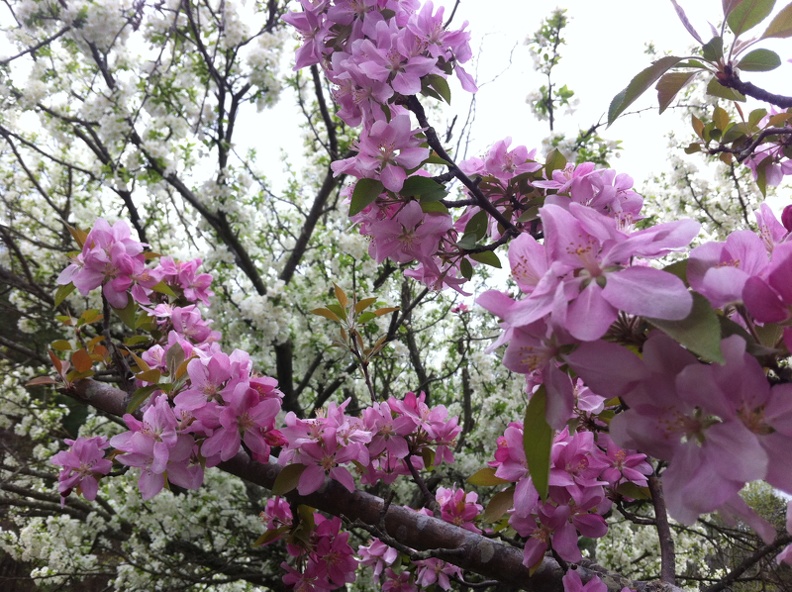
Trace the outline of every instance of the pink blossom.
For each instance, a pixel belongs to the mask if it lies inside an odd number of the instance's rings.
[[[110,445],[106,437],[99,436],[87,438],[65,439],[70,449],[59,452],[52,456],[50,460],[53,464],[62,467],[58,479],[58,488],[63,501],[75,488],[86,500],[94,500],[98,491],[98,478],[109,473],[112,467],[112,462],[104,457],[104,450]]]
[[[358,155],[350,158],[333,162],[332,167],[335,174],[350,173],[360,178],[372,178],[379,179],[387,190],[398,192],[402,189],[408,171],[417,168],[429,155],[429,148],[422,148],[412,129],[409,114],[398,114],[389,122],[379,120],[364,129],[357,143]]]

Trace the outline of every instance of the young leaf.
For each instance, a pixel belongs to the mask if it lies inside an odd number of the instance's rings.
[[[751,29],[765,19],[771,12],[775,3],[775,0],[743,0],[733,8],[728,15],[727,19],[727,23],[732,32],[737,36]]]
[[[537,491],[543,500],[547,498],[549,487],[550,455],[553,439],[553,431],[546,420],[546,399],[547,393],[543,385],[532,396],[525,413],[523,442],[529,473]]]
[[[348,304],[348,297],[344,291],[341,287],[334,283],[334,290],[335,296],[341,307],[347,308]]]
[[[497,255],[491,251],[483,251],[481,252],[474,253],[467,255],[472,259],[480,263],[494,267],[499,269],[502,267],[501,262]]]
[[[732,101],[743,102],[746,100],[744,95],[733,89],[722,86],[714,76],[708,84],[706,90],[708,95]]]
[[[48,376],[40,376],[32,379],[25,383],[25,386],[29,387],[34,386],[38,386],[59,384],[59,381]]]
[[[773,19],[765,31],[762,35],[762,38],[788,38],[792,36],[792,3],[790,3],[781,10]]]
[[[61,351],[71,351],[72,347],[71,343],[67,340],[57,340],[52,342],[51,346],[54,350]]]
[[[126,413],[134,413],[149,397],[154,391],[158,390],[159,385],[149,385],[135,390],[135,391],[130,399],[126,409]]]
[[[326,318],[334,322],[340,322],[341,319],[333,312],[327,308],[318,308],[310,311],[310,313],[319,316]]]
[[[468,478],[466,482],[475,486],[494,486],[509,483],[509,481],[500,478],[495,475],[495,469],[492,467],[486,467],[479,470]]]
[[[552,176],[552,171],[564,169],[567,163],[567,159],[558,149],[554,149],[547,157],[545,168],[546,177],[551,180]]]
[[[728,125],[730,121],[729,115],[722,107],[716,106],[713,113],[713,121],[718,130],[724,131]]]
[[[494,522],[500,519],[507,511],[513,507],[514,503],[514,488],[512,487],[504,491],[496,493],[491,499],[481,517],[484,522]]]
[[[705,127],[703,122],[698,118],[694,115],[692,115],[692,126],[695,132],[701,140],[705,139],[703,132]]]
[[[699,72],[694,70],[690,72],[670,72],[663,75],[658,81],[655,87],[657,91],[660,113],[662,114],[670,104],[681,89],[689,83]]]
[[[272,490],[273,494],[281,496],[293,490],[297,487],[300,477],[306,467],[304,464],[295,463],[284,466],[279,473],[274,482]]]
[[[70,282],[70,283],[63,285],[58,287],[55,293],[54,300],[54,307],[58,307],[65,299],[69,295],[73,292],[76,288],[74,284]]]
[[[666,72],[671,68],[678,64],[683,58],[672,56],[665,56],[646,68],[634,77],[625,89],[618,94],[611,102],[608,114],[608,125],[611,125],[616,119],[622,113],[654,83]]]
[[[738,62],[737,66],[740,70],[747,71],[756,71],[761,72],[773,70],[781,65],[781,60],[777,53],[767,49],[761,48],[752,51],[747,54]]]
[[[84,231],[66,224],[68,230],[77,243],[81,250],[84,245],[87,238],[87,233]]]
[[[377,299],[374,297],[370,297],[361,300],[356,303],[354,307],[355,313],[359,314],[367,308],[376,302]]]
[[[721,334],[721,328],[717,315],[705,297],[693,292],[693,306],[690,314],[683,320],[675,321],[647,318],[648,322],[664,332],[687,349],[696,354],[706,361],[723,363],[724,359],[720,348]]]
[[[716,62],[722,59],[723,55],[723,39],[719,36],[715,36],[708,42],[702,46],[702,54],[705,59],[711,62]]]
[[[698,43],[703,45],[703,41],[697,32],[693,27],[689,21],[683,9],[679,5],[676,0],[671,0],[674,7],[680,20],[685,28]]]
[[[377,180],[364,178],[357,181],[350,203],[349,215],[353,216],[362,211],[365,207],[374,202],[379,195],[383,192],[384,188],[383,184]]]
[[[151,289],[156,292],[169,296],[173,298],[177,298],[176,294],[164,281],[160,281],[160,282],[154,285]]]
[[[80,349],[72,354],[71,361],[75,369],[80,373],[89,371],[92,367],[93,361],[88,353],[85,349]]]

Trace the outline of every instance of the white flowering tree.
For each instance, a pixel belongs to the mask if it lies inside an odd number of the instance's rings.
[[[629,179],[603,168],[610,149],[593,127],[571,142],[553,135],[549,145],[578,153],[577,168],[556,149],[545,158],[502,140],[483,156],[460,164],[442,147],[423,102],[450,98],[446,77],[454,71],[466,91],[476,87],[463,65],[471,55],[467,33],[429,4],[398,0],[304,1],[288,10],[285,2],[84,2],[23,0],[5,3],[0,120],[0,305],[0,398],[1,577],[18,588],[246,590],[416,589],[643,590],[703,584],[711,591],[756,585],[783,587],[788,576],[773,558],[791,540],[783,525],[783,504],[768,490],[746,488],[740,501],[741,478],[717,480],[732,496],[726,509],[697,495],[688,503],[671,486],[670,509],[682,522],[668,521],[662,484],[683,462],[620,447],[606,434],[611,421],[631,416],[629,389],[616,383],[611,398],[593,394],[578,378],[605,385],[590,362],[599,346],[630,371],[639,363],[615,347],[676,348],[691,374],[709,372],[716,354],[672,329],[690,310],[689,286],[656,269],[660,305],[617,296],[601,310],[606,321],[568,323],[560,305],[543,303],[548,328],[563,325],[549,354],[530,339],[541,317],[513,321],[511,295],[487,291],[478,302],[504,323],[460,300],[457,293],[477,289],[508,256],[513,274],[509,287],[528,296],[544,273],[540,241],[590,206],[599,229],[623,239],[642,202]],[[552,79],[566,17],[557,11],[530,41],[548,79],[533,107],[552,124],[572,95]],[[242,130],[264,143],[276,132],[304,138],[304,164],[263,162],[255,150],[240,149]],[[303,116],[290,132],[269,129],[258,119],[289,87]],[[673,231],[653,233],[639,255],[663,255],[689,240],[694,224],[679,222]],[[650,269],[612,260],[596,285],[630,276],[641,294],[648,291]],[[734,149],[719,134],[730,122],[716,110],[713,126],[699,134],[703,149],[718,154]],[[697,313],[728,316],[718,290],[699,278]],[[285,22],[303,34],[295,74],[279,70],[293,43]],[[765,10],[746,0],[723,8],[752,15]],[[503,365],[484,349],[494,340],[507,347]],[[739,347],[724,328],[723,350],[735,360]],[[785,487],[784,478],[745,469],[743,473]],[[642,89],[628,87],[621,111]],[[703,515],[723,508],[730,520]],[[651,333],[644,316],[667,332]],[[368,239],[351,229],[348,212]],[[754,168],[766,175],[775,161]],[[508,255],[494,253],[511,241]]]

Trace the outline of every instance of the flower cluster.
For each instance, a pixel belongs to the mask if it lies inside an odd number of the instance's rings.
[[[611,510],[612,500],[621,484],[630,483],[644,488],[652,471],[645,455],[620,448],[607,435],[586,431],[570,432],[567,428],[556,434],[552,447],[549,480],[549,495],[542,501],[528,470],[523,441],[523,425],[513,421],[499,439],[494,461],[489,463],[495,470],[495,476],[515,484],[509,522],[519,535],[527,538],[524,549],[524,563],[530,567],[538,564],[550,547],[564,560],[576,563],[583,559],[577,543],[579,534],[591,538],[602,537],[608,530],[603,516]]]
[[[436,558],[418,559],[409,563],[397,562],[400,557],[400,552],[375,538],[370,545],[360,546],[358,550],[361,565],[372,569],[374,578],[381,583],[382,589],[403,592],[415,592],[435,585],[443,590],[449,590],[451,586],[451,578],[461,578],[462,572],[458,567]],[[473,522],[482,511],[482,506],[477,503],[477,494],[473,492],[466,492],[462,489],[439,487],[435,495],[435,499],[440,509],[442,519],[473,532],[480,532]],[[431,516],[429,509],[423,508],[420,512]]]
[[[349,400],[340,405],[331,403],[324,414],[312,419],[300,419],[293,413],[287,414],[283,431],[286,442],[278,460],[281,465],[300,464],[305,467],[299,478],[297,489],[302,496],[320,489],[327,477],[334,479],[352,492],[355,487],[354,479],[346,465],[354,466],[361,471],[361,481],[372,484],[380,480],[390,484],[400,475],[410,475],[412,471],[424,468],[424,460],[428,455],[437,463],[453,463],[452,447],[461,429],[456,417],[449,418],[446,408],[441,405],[430,408],[425,403],[425,395],[409,392],[402,401],[392,397],[382,403],[376,403],[364,410],[362,418],[346,416],[345,410]]]
[[[67,439],[66,443],[71,447],[67,450],[55,454],[50,461],[56,465],[62,467],[58,480],[58,486],[63,502],[74,488],[87,500],[95,500],[98,490],[98,479],[102,476],[108,474],[112,467],[112,462],[105,458],[104,450],[109,447],[109,443],[105,437],[96,436],[88,438]]]

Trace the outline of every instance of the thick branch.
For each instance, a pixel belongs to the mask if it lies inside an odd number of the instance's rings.
[[[781,108],[786,109],[792,107],[792,97],[781,95],[771,93],[748,82],[743,82],[733,69],[728,72],[719,72],[717,77],[720,84],[726,87],[731,88],[743,94],[769,103]]]
[[[661,557],[661,581],[671,584],[675,584],[675,553],[673,537],[670,529],[662,487],[660,480],[654,475],[650,475],[648,482],[655,513],[655,523],[659,538]]]
[[[308,505],[330,514],[384,529],[387,534],[404,545],[420,551],[431,551],[432,555],[460,567],[520,588],[529,592],[561,592],[563,572],[554,559],[546,558],[533,574],[523,563],[523,553],[519,549],[477,534],[441,520],[421,514],[407,507],[388,505],[380,498],[361,491],[350,492],[337,482],[328,479],[320,490],[307,496],[300,496],[294,491],[287,496],[292,503]],[[119,415],[124,413],[127,394],[111,386],[90,380],[82,380],[69,390],[70,395],[108,413]],[[282,467],[274,463],[261,464],[250,459],[246,453],[240,452],[233,458],[219,465],[219,469],[271,490]],[[577,568],[584,581],[605,573],[582,565]],[[623,578],[609,577],[609,592],[618,592],[624,584]],[[640,592],[648,592],[650,585],[642,582],[632,582],[632,587]],[[674,586],[667,586],[667,592],[683,592]]]

